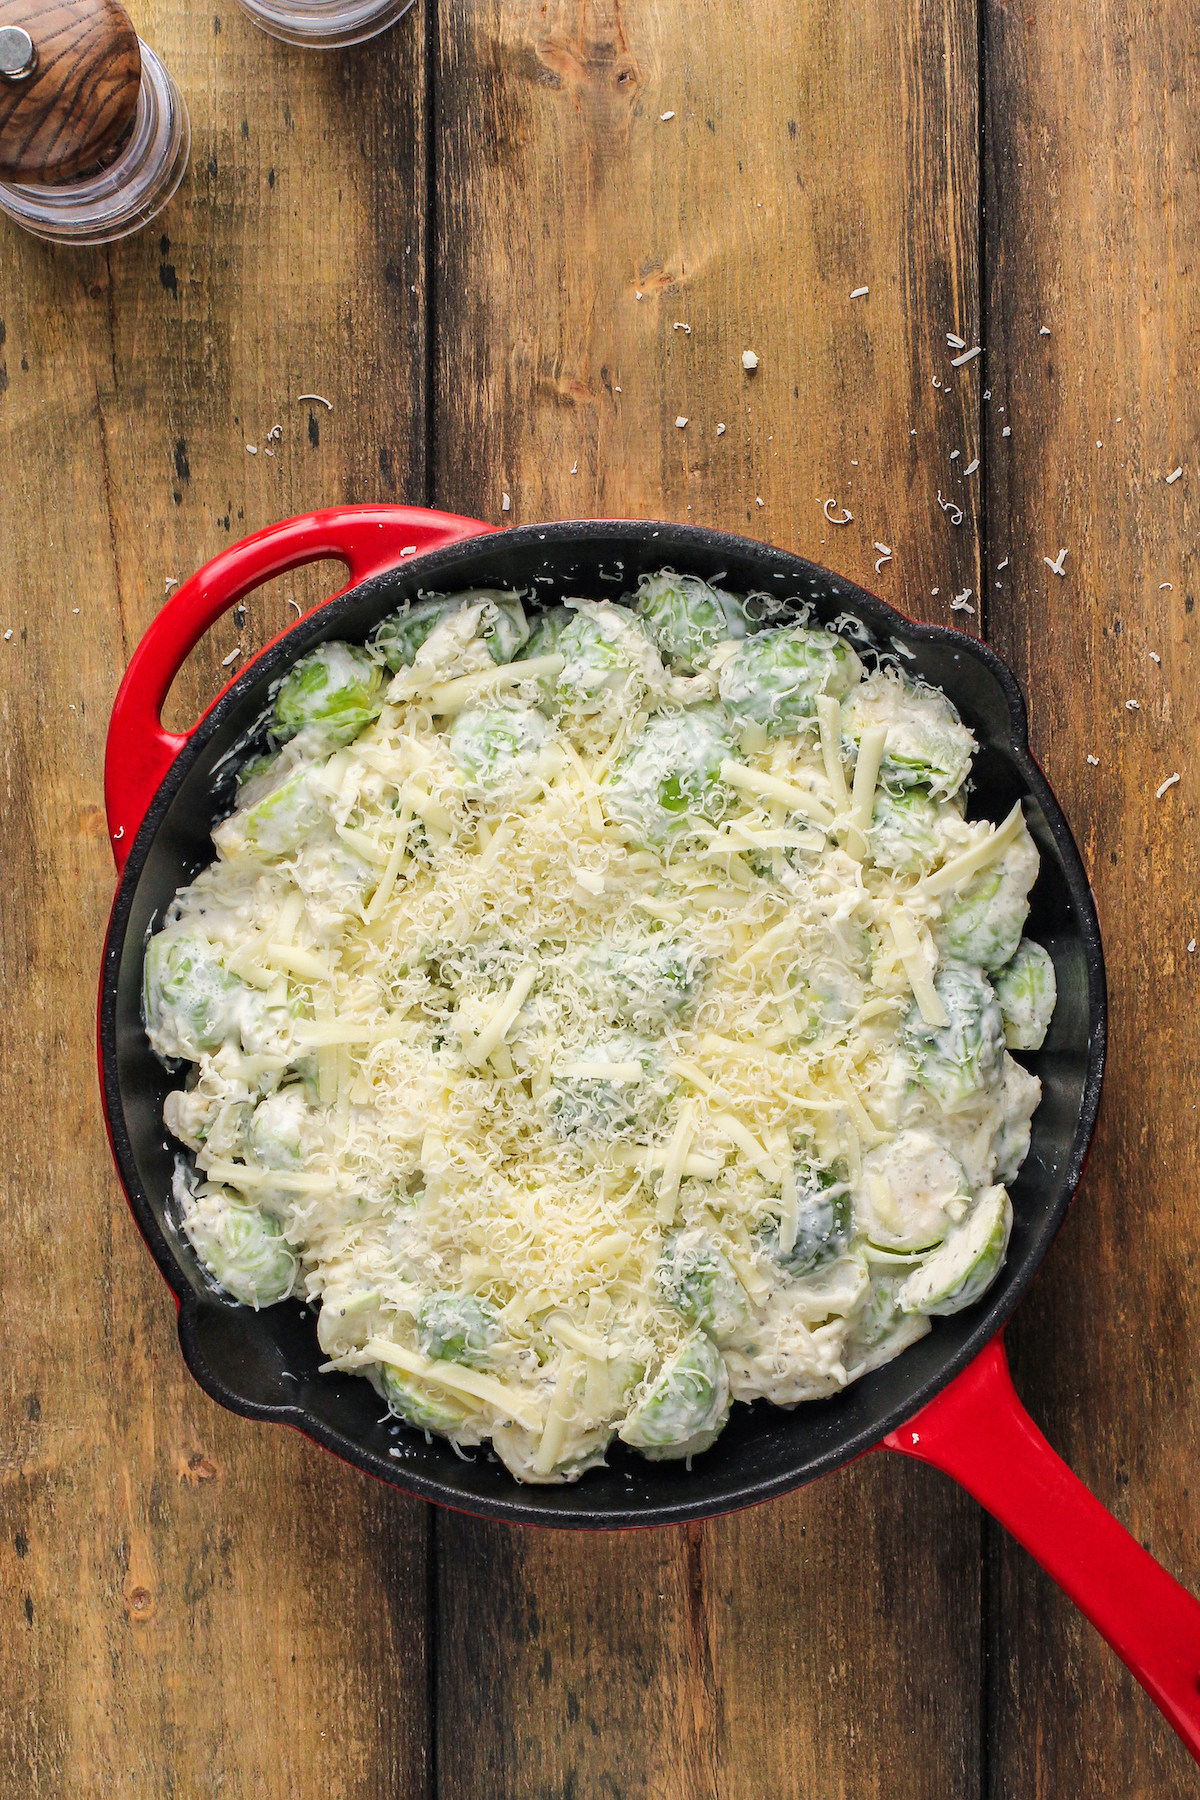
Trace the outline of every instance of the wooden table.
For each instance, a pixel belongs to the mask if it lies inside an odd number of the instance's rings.
[[[1177,1577],[1200,1589],[1196,1518],[1200,1221],[1196,1184],[1199,707],[1194,666],[1199,95],[1184,9],[1120,0],[765,0],[430,0],[374,45],[321,57],[272,44],[234,9],[140,0],[134,20],[180,78],[192,114],[192,167],[174,204],[147,233],[106,251],[59,252],[0,227],[0,682],[2,733],[0,1436],[0,1754],[5,1794],[557,1800],[1169,1796],[1196,1792],[1192,1764],[1117,1661],[1011,1540],[935,1473],[874,1456],[786,1500],[700,1527],[596,1538],[521,1531],[439,1513],[368,1482],[296,1436],[226,1415],[184,1373],[169,1298],[136,1233],[111,1170],[93,1075],[93,984],[112,885],[100,786],[106,716],[121,670],[170,585],[244,532],[316,505],[371,499],[425,501],[499,522],[620,513],[708,522],[803,550],[918,615],[983,631],[1027,685],[1036,750],[1072,819],[1097,892],[1109,954],[1114,1039],[1100,1130],[1083,1192],[1009,1338],[1019,1388],[1056,1447]],[[330,585],[327,572],[264,589],[193,656],[171,703],[184,722],[246,653]],[[949,333],[985,352],[955,368]],[[839,529],[822,516],[830,497],[854,516]]]

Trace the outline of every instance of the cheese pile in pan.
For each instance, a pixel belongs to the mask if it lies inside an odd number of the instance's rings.
[[[179,894],[146,950],[144,1016],[154,1051],[186,1074],[164,1111],[180,1153],[174,1189],[182,1229],[223,1293],[257,1308],[293,1295],[317,1304],[326,1367],[363,1374],[396,1419],[465,1447],[487,1442],[520,1481],[573,1481],[619,1439],[651,1458],[689,1458],[713,1445],[736,1399],[790,1405],[834,1394],[982,1295],[1003,1264],[1012,1217],[1007,1190],[1027,1150],[1040,1084],[1008,1052],[1040,1047],[1056,998],[1048,953],[1021,935],[1039,859],[1021,816],[967,823],[962,795],[976,744],[943,694],[772,605],[662,570],[619,604],[578,599],[536,615],[506,591],[423,598],[382,623],[366,647],[328,642],[297,663],[277,690],[259,757],[241,768],[237,810],[213,831],[217,859]]]

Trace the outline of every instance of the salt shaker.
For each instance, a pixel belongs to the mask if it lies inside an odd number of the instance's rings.
[[[154,52],[141,42],[118,0],[0,0],[0,211],[43,239],[84,245],[109,242],[141,229],[165,206],[178,187],[189,160],[190,128],[186,107],[174,80]]]

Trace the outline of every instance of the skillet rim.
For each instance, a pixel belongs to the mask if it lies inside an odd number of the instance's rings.
[[[466,539],[396,562],[317,606],[282,633],[242,670],[195,725],[147,807],[117,885],[104,944],[97,1018],[102,1101],[112,1154],[133,1217],[177,1303],[180,1347],[192,1377],[217,1403],[242,1416],[290,1425],[348,1463],[410,1495],[474,1515],[515,1523],[574,1529],[638,1528],[722,1515],[784,1494],[860,1456],[913,1416],[971,1362],[1014,1312],[1048,1253],[1079,1185],[1097,1119],[1107,1040],[1107,996],[1100,928],[1088,878],[1064,812],[1029,747],[1027,709],[1015,675],[991,647],[948,626],[914,620],[844,576],[775,546],[707,527],[661,521],[567,520],[528,525]],[[717,1498],[681,1498],[650,1505],[553,1508],[554,1487],[529,1490],[513,1482],[511,1498],[476,1495],[368,1450],[299,1404],[265,1403],[238,1392],[212,1370],[203,1351],[202,1327],[211,1311],[185,1276],[160,1226],[138,1173],[118,1075],[117,1036],[118,978],[137,886],[167,812],[208,743],[251,690],[274,677],[400,570],[417,570],[422,586],[437,587],[463,561],[540,543],[593,549],[600,560],[607,546],[627,544],[632,534],[647,545],[662,537],[664,561],[675,555],[732,553],[761,564],[783,562],[793,582],[831,584],[844,612],[860,612],[881,638],[944,645],[981,663],[1001,689],[1008,711],[1008,751],[1015,772],[1038,803],[1058,856],[1084,955],[1088,1000],[1088,1044],[1078,1117],[1053,1204],[1042,1203],[1034,1241],[961,1342],[937,1357],[933,1369],[881,1428],[833,1426],[826,1445],[775,1474],[732,1483]]]

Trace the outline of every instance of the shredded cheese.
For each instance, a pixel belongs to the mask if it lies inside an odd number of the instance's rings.
[[[571,599],[584,631],[547,620],[548,654],[497,665],[470,619],[518,631],[517,601],[501,596],[436,623],[356,741],[316,754],[302,734],[280,754],[281,778],[257,813],[258,774],[236,818],[219,829],[220,857],[178,896],[164,929],[190,946],[170,979],[193,984],[152,1041],[176,1057],[174,1033],[228,1031],[218,1047],[184,1052],[194,1071],[167,1104],[167,1123],[195,1157],[194,1185],[180,1189],[180,1216],[194,1243],[263,1240],[318,1317],[328,1367],[371,1373],[401,1417],[438,1425],[462,1447],[488,1440],[522,1480],[571,1480],[649,1400],[675,1357],[696,1344],[722,1360],[733,1396],[793,1401],[836,1391],[865,1367],[866,1249],[878,1161],[906,1137],[905,1111],[936,1103],[913,1098],[910,999],[929,1026],[948,1023],[933,972],[952,893],[1021,836],[1021,809],[990,831],[938,796],[910,808],[880,772],[897,749],[883,725],[849,725],[837,684],[860,666],[848,657],[790,734],[720,698],[747,640],[733,632],[708,657],[669,667],[628,607]],[[652,767],[639,813],[621,800],[664,718],[686,743],[726,717],[698,791],[691,765]],[[1000,1101],[984,1097],[965,1159],[990,1180]],[[930,698],[896,676],[895,732],[930,713]],[[413,1378],[410,1416],[402,1383],[383,1380],[386,1365]],[[879,1202],[900,1232],[904,1197]],[[785,702],[796,666],[774,671]]]
[[[923,878],[919,885],[921,891],[927,896],[935,896],[961,885],[1007,849],[1016,839],[1025,827],[1021,804],[1017,802],[1001,824],[980,844],[943,864],[941,868]]]

